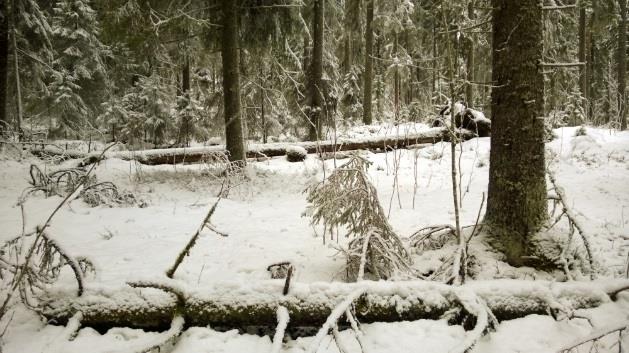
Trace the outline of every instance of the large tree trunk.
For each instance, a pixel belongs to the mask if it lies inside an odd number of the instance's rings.
[[[366,7],[366,18],[365,41],[365,65],[363,95],[363,123],[367,125],[371,124],[373,120],[372,117],[372,98],[373,76],[373,39],[374,35],[373,30],[374,4],[374,0],[367,0]]]
[[[81,326],[103,329],[114,327],[126,327],[150,329],[166,329],[176,312],[182,315],[189,326],[208,326],[224,329],[235,329],[256,326],[274,328],[276,324],[276,309],[281,305],[289,310],[291,327],[310,326],[322,326],[334,307],[360,288],[365,292],[355,302],[355,316],[361,323],[407,321],[448,318],[451,324],[462,323],[467,313],[461,303],[461,298],[476,295],[482,299],[498,320],[509,320],[533,314],[546,315],[564,311],[568,314],[577,309],[597,307],[615,297],[618,291],[629,287],[629,280],[620,280],[609,282],[577,282],[557,283],[541,281],[524,281],[502,280],[470,283],[460,286],[452,286],[426,281],[396,282],[327,283],[291,284],[287,295],[283,295],[284,281],[276,280],[250,284],[234,283],[219,283],[212,287],[200,288],[187,292],[172,282],[148,283],[132,283],[135,288],[100,289],[92,292],[88,289],[80,298],[68,293],[57,293],[46,300],[42,313],[51,323],[64,324],[79,310],[82,314]],[[153,289],[138,289],[145,287],[159,288],[164,291]]]
[[[487,210],[485,219],[496,239],[498,247],[505,252],[508,262],[514,265],[524,265],[531,250],[529,239],[532,234],[539,230],[547,216],[547,193],[545,177],[543,101],[543,73],[538,65],[542,60],[542,35],[543,27],[541,2],[534,0],[511,1],[505,0],[492,0],[493,14],[493,62],[492,119],[490,163]]]
[[[246,160],[240,104],[239,63],[239,54],[238,50],[239,44],[238,17],[238,2],[230,0],[222,0],[223,22],[221,45],[221,52],[223,71],[224,118],[225,116],[226,147],[231,161],[240,161],[245,162]]]
[[[618,107],[621,130],[625,130],[627,127],[626,109],[627,102],[625,93],[626,85],[627,45],[626,46],[627,38],[627,0],[618,0],[621,19],[619,23],[618,34],[618,47],[617,58],[618,74],[617,72],[618,80],[618,87],[617,91],[618,99]]]
[[[9,60],[8,62],[9,34],[9,13],[8,2],[7,0],[3,0],[0,5],[0,134],[9,126],[9,122],[7,108],[8,82]]]
[[[323,72],[323,43],[324,21],[324,0],[313,0],[313,49],[309,77],[309,90],[310,110],[308,115],[309,119],[309,140],[314,141],[321,139],[322,135],[323,101],[324,103],[323,90],[324,90],[322,78]]]

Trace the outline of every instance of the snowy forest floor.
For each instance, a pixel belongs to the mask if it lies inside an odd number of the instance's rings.
[[[294,280],[300,282],[343,281],[345,260],[329,243],[347,244],[345,236],[322,239],[322,226],[310,226],[310,218],[302,215],[307,205],[304,187],[320,180],[344,160],[321,162],[312,154],[303,162],[289,164],[284,156],[250,163],[246,170],[247,180],[232,190],[228,198],[221,201],[212,219],[218,229],[230,235],[224,238],[206,230],[174,277],[190,286],[215,284],[226,281],[244,283],[269,279],[268,265],[289,260],[297,267]],[[97,266],[97,275],[88,278],[88,286],[124,286],[127,281],[142,278],[162,278],[216,199],[221,182],[206,164],[187,165],[147,166],[131,161],[108,159],[95,169],[98,181],[113,181],[120,189],[130,191],[146,202],[146,207],[92,207],[77,199],[61,210],[49,231],[72,255],[89,257]],[[629,250],[629,133],[589,128],[585,136],[575,136],[576,128],[555,129],[557,138],[547,145],[550,165],[569,198],[569,203],[593,238],[593,247],[601,277],[623,277]],[[371,162],[369,176],[396,232],[405,238],[424,226],[454,223],[450,177],[450,150],[448,144],[439,143],[425,148],[366,155]],[[601,327],[629,321],[629,294],[622,294],[617,301],[586,312],[595,328],[582,319],[556,321],[550,316],[534,315],[501,323],[495,332],[484,337],[472,352],[556,352],[560,347]],[[75,341],[67,342],[62,337],[63,327],[47,325],[33,313],[18,307],[5,335],[2,349],[4,353],[40,352],[122,352],[150,341],[157,333],[116,327],[103,335],[89,328],[82,329]],[[447,352],[466,337],[463,328],[438,321],[421,320],[414,322],[364,324],[366,352],[417,352]],[[22,226],[21,213],[15,202],[28,184],[28,172],[31,162],[49,170],[75,165],[77,161],[67,161],[59,165],[47,165],[34,157],[18,160],[4,156],[0,162],[0,223],[2,242],[21,233]],[[460,164],[463,197],[461,215],[462,225],[474,225],[488,181],[489,138],[477,138],[463,143]],[[186,330],[172,352],[270,352],[270,337],[194,327]],[[474,280],[503,278],[561,280],[562,272],[546,273],[527,268],[511,268],[478,239],[471,246],[476,260]],[[41,224],[62,198],[34,194],[25,204],[27,229]],[[414,266],[424,273],[435,270],[454,248],[447,246],[440,250],[414,255]],[[302,337],[285,342],[284,352],[303,352],[312,338]],[[342,331],[341,336],[351,352],[361,352],[351,331]],[[618,351],[616,336],[599,342],[599,352]],[[320,352],[338,352],[337,346],[329,338],[321,347]],[[60,286],[75,286],[69,274],[61,279]],[[625,334],[622,346],[629,347],[629,335]],[[398,185],[393,185],[397,169]]]

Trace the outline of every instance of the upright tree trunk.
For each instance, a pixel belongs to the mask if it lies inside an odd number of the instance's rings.
[[[588,100],[587,109],[588,110],[587,115],[590,119],[594,117],[593,111],[595,98],[594,79],[594,73],[593,75],[595,64],[594,62],[595,58],[595,45],[594,28],[594,24],[596,17],[596,6],[593,5],[596,3],[594,0],[592,8],[593,9],[587,29],[587,42],[586,40],[587,51],[586,62],[587,60],[586,79],[587,96]]]
[[[186,107],[183,107],[185,110],[190,103],[190,64],[189,55],[185,53],[184,64],[182,70],[182,93],[185,100]],[[190,141],[190,116],[186,113],[183,119],[182,133],[184,138],[183,141],[186,146],[188,146]]]
[[[474,43],[471,37],[466,41],[467,47],[466,73],[466,77],[468,82],[465,88],[465,93],[467,105],[470,107],[474,107],[474,87],[472,83],[474,80],[475,51]]]
[[[627,41],[627,0],[618,0],[621,19],[619,23],[618,34],[618,50],[617,54],[618,66],[618,87],[617,91],[618,101],[618,108],[621,127],[621,130],[625,130],[627,126],[626,108],[627,102],[625,94],[626,86],[626,71],[627,59],[626,55]]]
[[[586,34],[586,10],[585,6],[581,3],[579,13],[579,41],[578,56],[579,62],[586,64],[580,67],[579,80],[579,84],[581,95],[584,101],[582,102],[585,104],[584,109],[587,118],[588,111],[587,107],[588,99],[587,74],[587,61]]]
[[[540,229],[547,216],[546,184],[545,177],[543,103],[543,74],[538,65],[542,58],[542,37],[543,31],[541,2],[537,0],[492,0],[493,14],[493,46],[492,53],[493,65],[492,116],[490,164],[487,211],[485,221],[494,237],[497,246],[505,252],[508,262],[514,265],[524,265],[532,250],[530,236]]]
[[[16,132],[17,130],[19,140],[22,140],[23,136],[23,128],[22,130],[23,120],[22,102],[21,91],[21,86],[19,68],[19,57],[17,49],[16,31],[13,27],[12,34],[13,53],[14,59],[14,71],[16,87],[16,111],[17,115],[16,124]]]
[[[263,143],[267,143],[267,127],[265,111],[265,92],[263,87],[264,83],[265,76],[264,72],[264,68],[261,64],[260,85],[260,99],[261,115],[261,119],[262,139]]]
[[[231,161],[246,161],[245,149],[243,135],[243,129],[240,108],[239,61],[239,54],[238,49],[239,43],[238,20],[238,2],[230,0],[222,0],[223,22],[221,45],[222,68],[223,78],[224,110],[226,138],[226,147]]]
[[[323,14],[325,0],[314,0],[313,5],[313,48],[310,71],[309,94],[310,100],[309,125],[309,139],[312,141],[320,139],[322,135],[322,119],[323,101],[323,83],[322,79],[323,71],[323,43],[324,21]]]
[[[397,62],[394,71],[394,106],[395,118],[396,122],[399,118],[400,96],[400,77],[399,70]],[[394,54],[398,60],[399,49],[398,36],[397,31],[394,35]]]
[[[434,97],[437,90],[437,86],[438,64],[437,52],[436,31],[436,25],[437,24],[433,23],[432,44],[432,86],[431,84],[432,92],[432,97]]]
[[[2,0],[0,4],[0,134],[9,126],[9,122],[7,110],[8,80],[9,63],[8,59],[9,51],[8,53],[9,43],[9,15],[8,0]]]
[[[374,35],[373,30],[374,4],[374,0],[367,0],[366,7],[366,18],[365,41],[365,69],[364,76],[363,99],[363,123],[367,125],[372,124],[372,98],[373,76],[373,39]]]

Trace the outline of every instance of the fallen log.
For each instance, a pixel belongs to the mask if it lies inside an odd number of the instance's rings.
[[[365,150],[376,151],[384,151],[394,148],[404,148],[420,144],[433,144],[440,141],[449,141],[450,135],[445,127],[436,127],[422,132],[384,136],[371,137],[360,139],[339,139],[335,141],[326,140],[315,142],[309,141],[305,142],[283,143],[249,144],[246,158],[272,157],[285,155],[288,147],[295,146],[303,147],[308,153],[328,153],[336,151]],[[189,163],[196,163],[211,160],[218,155],[225,155],[226,151],[223,145],[211,146],[147,150],[141,151],[116,151],[105,154],[105,158],[119,158],[125,160],[134,160],[140,163],[150,165]],[[55,156],[68,159],[83,159],[84,165],[96,162],[99,153],[85,153],[63,150],[53,146],[45,146],[44,148],[38,147],[31,149],[32,153],[38,156]],[[465,139],[470,139],[476,135],[466,130],[461,130],[461,136]]]
[[[629,288],[629,280],[617,280],[557,283],[556,282],[503,280],[471,282],[462,286],[452,286],[428,281],[395,282],[325,283],[293,284],[287,296],[282,294],[283,280],[272,280],[252,284],[237,282],[218,283],[210,288],[188,288],[175,281],[161,282],[135,282],[132,287],[108,289],[87,288],[82,297],[72,297],[67,291],[49,292],[41,310],[42,315],[51,323],[64,325],[79,311],[82,315],[81,325],[102,330],[114,327],[126,327],[161,330],[167,330],[175,315],[181,315],[188,326],[208,326],[225,329],[240,329],[252,326],[274,328],[276,324],[277,308],[282,305],[290,313],[290,325],[296,327],[321,327],[336,305],[358,290],[365,290],[354,303],[356,319],[363,323],[409,321],[424,319],[447,319],[452,323],[462,323],[466,315],[460,294],[472,292],[483,300],[498,320],[509,320],[532,314],[567,314],[578,309],[596,307],[611,300],[609,295]]]

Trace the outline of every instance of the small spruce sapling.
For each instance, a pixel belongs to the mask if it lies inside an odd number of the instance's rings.
[[[335,170],[323,181],[309,187],[305,190],[309,204],[305,213],[312,217],[311,224],[323,223],[327,230],[331,232],[339,227],[346,228],[347,234],[351,239],[346,249],[341,249],[347,258],[347,277],[351,280],[361,280],[365,273],[369,272],[374,278],[387,279],[397,275],[413,277],[413,270],[410,266],[411,260],[409,252],[403,244],[399,237],[393,230],[387,219],[386,214],[378,198],[377,191],[366,176],[370,161],[356,154],[352,154],[349,161]]]

